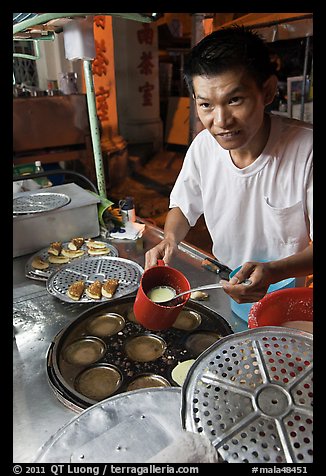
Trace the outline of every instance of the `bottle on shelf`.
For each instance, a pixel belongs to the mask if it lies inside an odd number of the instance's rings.
[[[47,177],[40,177],[34,179],[36,183],[37,183],[42,187],[50,187],[52,184],[48,179]],[[35,173],[44,172],[41,161],[35,161],[34,165],[35,171]]]
[[[136,221],[135,209],[134,204],[134,198],[129,196],[124,199],[119,201],[119,206],[121,213],[124,224],[125,223],[129,222],[127,221],[134,222]]]
[[[35,161],[35,173],[41,172],[45,171],[44,170],[42,166],[41,161]]]

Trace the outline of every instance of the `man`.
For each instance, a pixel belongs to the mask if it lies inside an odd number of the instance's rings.
[[[200,215],[204,214],[206,224],[213,241],[213,254],[232,269],[243,266],[229,282],[223,282],[223,290],[239,303],[257,301],[265,295],[270,284],[289,277],[297,277],[297,285],[303,285],[305,276],[312,273],[313,260],[312,237],[312,161],[313,149],[312,126],[306,123],[266,113],[265,109],[273,100],[277,86],[277,79],[270,59],[268,47],[257,34],[241,27],[233,27],[216,31],[204,38],[192,50],[184,67],[185,79],[196,105],[197,114],[205,128],[195,137],[186,154],[182,168],[170,196],[170,210],[167,216],[164,229],[164,240],[146,253],[145,268],[155,265],[158,259],[170,262],[179,242],[183,240]],[[247,277],[251,281],[250,285],[241,284]]]

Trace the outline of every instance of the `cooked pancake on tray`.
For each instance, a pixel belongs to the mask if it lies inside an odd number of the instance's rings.
[[[85,241],[83,237],[76,237],[72,239],[71,240],[68,244],[68,248],[71,250],[79,250],[84,243]]]
[[[102,289],[102,283],[98,280],[97,280],[93,282],[95,283],[90,284],[86,290],[86,295],[92,299],[97,299],[95,300],[101,299],[102,295],[101,291]]]
[[[49,262],[46,262],[48,261],[42,259],[40,256],[36,256],[32,261],[31,266],[36,269],[43,270],[49,268]]]
[[[102,291],[102,296],[109,298],[109,299],[113,297],[119,284],[119,280],[118,279],[110,278],[103,283],[101,293]]]
[[[56,256],[60,255],[62,248],[62,243],[58,241],[56,242],[52,242],[48,250],[48,254],[50,254]]]
[[[76,301],[79,301],[85,289],[85,282],[80,280],[75,282],[70,285],[67,291],[67,295],[72,299]]]

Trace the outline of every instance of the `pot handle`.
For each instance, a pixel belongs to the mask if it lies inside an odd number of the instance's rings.
[[[164,260],[159,260],[158,258],[157,263],[157,265],[160,266],[165,266],[165,264]]]

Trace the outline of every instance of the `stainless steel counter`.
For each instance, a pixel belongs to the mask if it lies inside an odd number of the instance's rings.
[[[46,360],[47,351],[56,334],[78,317],[80,313],[93,305],[62,302],[48,293],[44,282],[32,280],[25,277],[25,264],[30,255],[13,259],[13,386],[13,459],[14,463],[32,463],[40,447],[60,428],[76,416],[75,412],[62,404],[56,397],[47,381]],[[180,270],[186,275],[192,287],[206,283],[213,283],[219,281],[218,275],[201,268],[201,261],[206,257],[205,253],[183,242],[179,247],[179,252],[171,265]],[[144,267],[144,253],[162,239],[162,230],[147,224],[142,238],[136,241],[122,240],[115,240],[111,242],[118,248],[120,257],[132,260]],[[227,320],[234,332],[238,332],[247,329],[247,324],[232,313],[228,296],[221,290],[211,290],[209,300],[202,303],[215,311]]]

